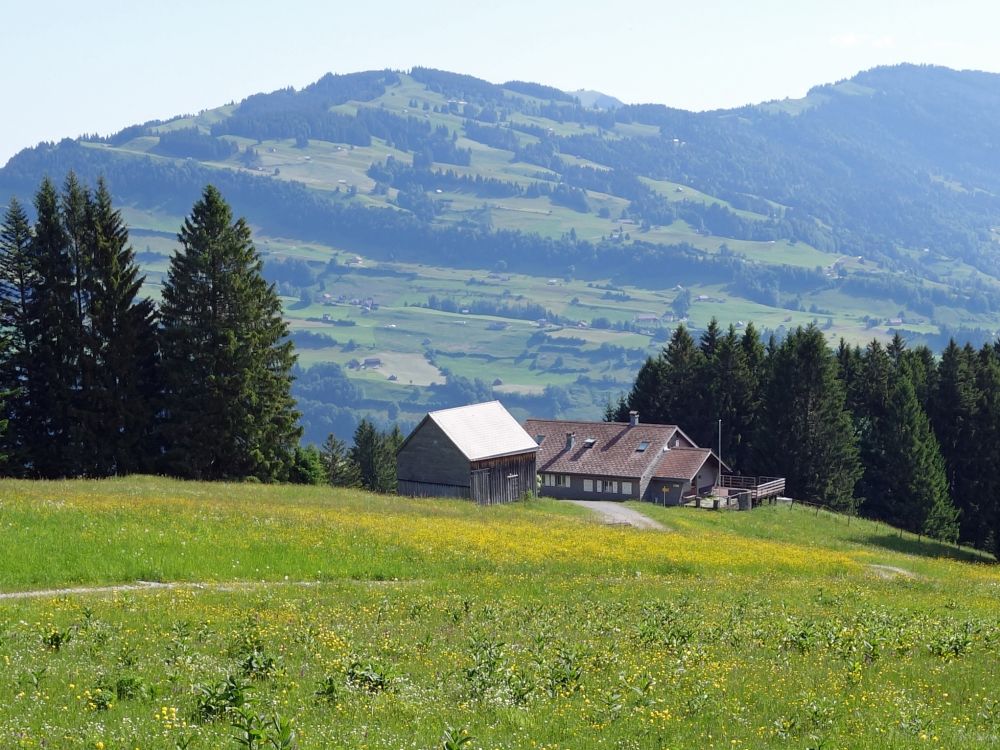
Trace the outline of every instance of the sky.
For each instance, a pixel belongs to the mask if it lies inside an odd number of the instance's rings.
[[[384,68],[404,70],[419,64],[473,75],[498,83],[513,79],[535,81],[568,90],[595,89],[629,102],[653,102],[696,111],[802,96],[813,86],[841,80],[874,66],[907,62],[1000,72],[1000,45],[995,44],[995,30],[1000,27],[1000,4],[986,1],[806,0],[615,0],[511,0],[483,3],[472,0],[286,1],[166,0],[157,3],[116,0],[37,0],[5,6],[0,34],[0,76],[3,100],[0,119],[0,165],[24,146],[88,133],[109,134],[127,125],[199,111],[286,86],[302,87],[325,74]]]

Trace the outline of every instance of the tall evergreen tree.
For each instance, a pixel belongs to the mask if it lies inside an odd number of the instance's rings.
[[[845,387],[846,401],[847,408],[855,414],[859,413],[860,385],[860,375],[862,368],[862,358],[860,350],[857,346],[851,346],[841,337],[836,354],[838,366],[838,375]]]
[[[890,397],[898,375],[886,350],[877,340],[873,340],[855,365],[855,370],[847,396],[847,402],[853,411],[853,420],[859,441],[859,453],[863,470],[856,489],[866,512],[887,521],[889,517],[888,507],[892,504],[893,492],[902,478],[897,473],[900,467],[889,462],[886,453],[892,449],[886,444],[896,439],[891,435],[887,424]],[[838,356],[842,372],[844,368],[842,357]]]
[[[331,433],[327,438],[320,450],[321,461],[325,475],[326,482],[332,486],[347,487],[355,487],[360,486],[361,479],[358,467],[352,458],[346,444]]]
[[[820,330],[814,324],[805,329],[797,328],[774,350],[760,437],[757,446],[757,461],[762,473],[786,476],[787,490],[795,497],[843,509],[854,507],[853,490],[861,471],[858,455],[857,441],[850,414],[846,409],[843,385],[837,376],[837,364]]]
[[[5,473],[18,475],[25,463],[25,433],[32,427],[27,420],[28,388],[26,365],[32,349],[29,322],[29,300],[34,291],[36,278],[31,256],[32,233],[30,223],[24,209],[16,199],[11,198],[0,229],[0,331],[4,332],[4,346],[0,362],[0,394],[4,395],[4,412],[8,428],[0,438],[0,443],[4,448]]]
[[[354,433],[351,458],[358,468],[361,487],[376,492],[391,492],[396,487],[396,466],[395,455],[387,435],[382,434],[368,419],[362,419]]]
[[[933,353],[927,346],[922,345],[905,351],[901,361],[901,366],[913,385],[917,399],[926,413],[931,416],[933,394],[936,390],[937,362]]]
[[[32,230],[26,213],[16,198],[11,198],[0,229],[0,329],[5,332],[13,350],[18,351],[26,349],[28,302],[36,280],[31,261]]]
[[[663,391],[661,398],[661,413],[655,421],[682,425],[698,444],[707,444],[715,430],[715,422],[709,423],[710,418],[705,415],[703,372],[704,355],[683,325],[679,324],[663,353],[664,370]]]
[[[90,264],[88,275],[86,349],[90,370],[85,404],[81,408],[84,433],[87,437],[87,473],[99,476],[128,473],[151,468],[155,452],[152,442],[151,429],[155,408],[157,343],[153,302],[138,296],[145,277],[141,276],[121,213],[114,209],[108,188],[102,178],[99,182],[90,211],[92,244],[86,251]]]
[[[666,364],[662,353],[656,357],[648,357],[637,373],[633,386],[625,402],[619,402],[615,419],[610,421],[627,421],[629,411],[637,411],[647,421],[655,423],[664,419],[665,409],[664,402],[666,383]]]
[[[723,334],[722,333],[717,319],[713,316],[705,330],[700,337],[699,348],[706,359],[710,361],[717,355],[719,345]]]
[[[257,477],[265,481],[284,477],[301,431],[290,390],[291,372],[295,357],[274,287],[263,280],[261,260],[252,242],[250,229],[243,218],[233,221],[231,210],[215,187],[207,186],[179,233],[181,248],[171,261],[161,306],[162,374],[164,385],[164,418],[161,430],[165,452],[163,467],[170,473],[198,478]]]
[[[1000,560],[1000,474],[995,470],[1000,464],[1000,357],[995,346],[985,346],[981,352],[978,379],[979,401],[977,405],[975,431],[977,438],[975,449],[976,468],[970,498],[966,498],[961,519],[961,538],[981,549],[989,549]]]
[[[870,450],[862,456],[866,463],[864,483],[868,484],[864,510],[866,514],[912,531],[926,533],[949,542],[957,536],[957,513],[949,496],[943,458],[927,417],[916,398],[914,389],[908,378],[901,374],[894,377],[884,416],[879,419],[878,454]]]
[[[749,453],[753,434],[756,429],[759,396],[747,362],[744,350],[734,328],[730,326],[729,331],[717,343],[714,357],[706,362],[705,385],[709,392],[712,406],[706,417],[722,420],[722,448],[723,458],[732,468],[740,470],[751,470],[752,459]]]
[[[84,358],[85,327],[88,305],[87,301],[89,289],[88,276],[91,270],[94,241],[93,203],[89,190],[80,183],[75,174],[71,170],[66,177],[60,203],[62,221],[66,239],[69,261],[72,268],[73,283],[72,284],[78,349],[76,353],[78,361]]]
[[[951,496],[961,513],[962,537],[968,539],[978,536],[978,511],[975,490],[975,477],[979,467],[976,454],[980,442],[976,434],[976,408],[981,396],[976,385],[976,355],[951,341],[943,352],[937,370],[936,386],[932,397],[931,422],[945,462],[947,478]]]
[[[23,449],[27,459],[24,469],[30,476],[61,477],[76,475],[78,467],[77,418],[76,409],[79,403],[79,328],[74,295],[74,271],[68,238],[63,226],[57,191],[47,178],[42,183],[35,200],[37,218],[30,250],[32,269],[36,283],[27,305],[28,333],[32,348],[27,366],[27,393],[23,419],[30,427],[25,436]]]
[[[739,447],[735,454],[737,463],[733,468],[743,471],[755,471],[752,465],[756,452],[755,443],[760,434],[764,391],[769,373],[767,353],[754,324],[748,321],[740,342],[742,358],[746,368],[747,384],[746,388],[747,398],[741,418],[742,423]]]

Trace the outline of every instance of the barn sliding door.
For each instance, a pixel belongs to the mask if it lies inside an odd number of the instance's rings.
[[[471,473],[470,487],[471,491],[471,497],[474,502],[482,504],[487,504],[491,503],[490,483],[490,469],[473,470]]]

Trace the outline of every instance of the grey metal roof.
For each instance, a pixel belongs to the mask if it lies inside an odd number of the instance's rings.
[[[538,445],[498,400],[430,412],[427,417],[435,422],[462,453],[471,461],[475,461],[502,456],[538,450]]]

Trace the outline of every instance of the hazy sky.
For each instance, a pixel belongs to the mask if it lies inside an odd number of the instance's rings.
[[[615,0],[513,0],[485,2],[474,0],[340,1],[162,0],[156,3],[118,0],[6,2],[0,32],[0,66],[4,98],[0,123],[0,165],[22,147],[92,132],[107,134],[129,124],[200,110],[287,85],[301,87],[328,72],[342,73],[375,68],[439,67],[499,82],[513,79],[532,80],[570,90],[594,88],[629,102],[657,102],[688,109],[708,109],[803,95],[813,85],[838,80],[879,64],[922,62],[1000,72],[999,4],[985,1],[807,0]]]

